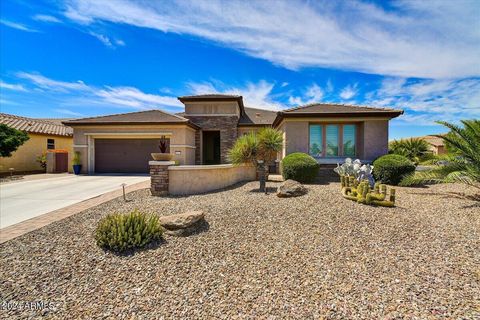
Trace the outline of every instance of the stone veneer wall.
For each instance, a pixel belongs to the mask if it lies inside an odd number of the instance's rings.
[[[149,164],[150,168],[151,186],[151,194],[155,196],[160,196],[168,194],[169,186],[169,176],[168,167],[172,165],[176,165],[174,161],[150,161]]]
[[[196,116],[185,114],[184,117],[189,119],[196,124],[202,128],[202,130],[220,130],[220,142],[221,164],[228,163],[227,155],[228,151],[234,144],[237,138],[237,134],[238,116]],[[201,156],[201,145],[199,142],[197,145],[196,160],[198,156],[199,163],[195,162],[198,164],[202,161]],[[200,140],[200,135],[198,139],[200,143]]]

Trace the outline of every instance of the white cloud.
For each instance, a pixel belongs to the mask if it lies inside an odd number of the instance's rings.
[[[184,106],[175,96],[164,96],[146,93],[134,87],[116,87],[106,86],[100,87],[88,85],[81,81],[73,82],[68,82],[51,79],[40,74],[34,73],[18,72],[17,77],[30,81],[34,85],[41,89],[40,94],[45,97],[49,97],[55,100],[55,103],[62,105],[73,105],[83,107],[88,107],[92,105],[102,105],[112,107],[125,107],[142,110],[152,109],[162,107],[169,107],[180,108]]]
[[[83,117],[84,115],[84,114],[77,112],[66,109],[54,109],[53,111],[58,113],[67,115],[77,117]]]
[[[90,31],[89,34],[94,37],[96,38],[106,46],[110,48],[114,48],[117,46],[125,46],[125,42],[123,40],[117,39],[112,40],[107,36],[96,32]]]
[[[32,17],[32,18],[37,21],[40,21],[50,23],[61,23],[63,22],[59,19],[55,17],[50,15],[41,14],[37,14]]]
[[[5,20],[0,20],[0,24],[2,24],[15,29],[28,32],[38,32],[38,30],[36,30],[22,24]]]
[[[67,82],[54,80],[43,76],[43,75],[36,73],[17,72],[17,77],[28,80],[40,87],[46,89],[50,89],[55,91],[76,90],[87,90],[90,88],[81,81],[73,82]]]
[[[341,90],[340,94],[339,94],[341,98],[345,100],[349,100],[356,96],[358,92],[357,85],[358,85],[357,83],[352,86],[353,85],[348,85]]]
[[[315,83],[314,82],[311,86],[307,87],[302,97],[296,96],[290,96],[288,101],[290,105],[303,105],[313,103],[317,103],[321,102],[324,96],[324,92],[322,88]]]
[[[401,78],[388,78],[383,81],[381,86],[378,90],[370,92],[365,95],[366,99],[365,103],[374,106],[399,108],[406,110],[406,114],[398,119],[402,121],[418,124],[432,123],[437,120],[455,121],[459,119],[476,118],[480,117],[480,79],[444,80],[408,80]]]
[[[139,108],[143,108],[151,106],[176,106],[180,107],[183,106],[176,97],[168,96],[161,96],[152,94],[148,94],[143,92],[136,88],[132,87],[108,87],[108,86],[101,90],[96,91],[96,95],[100,97],[105,101],[113,104],[117,104]]]
[[[280,85],[282,88],[287,86],[290,84],[287,82],[284,82]]]
[[[5,82],[1,80],[0,81],[0,87],[1,89],[5,89],[15,91],[21,91],[26,92],[27,90],[23,85],[19,84],[10,84]]]
[[[188,85],[193,95],[194,94],[203,94],[216,93],[229,94],[242,95],[246,107],[259,108],[269,110],[279,110],[283,107],[280,103],[273,101],[272,92],[274,84],[263,80],[261,80],[257,83],[248,83],[244,86],[240,87],[228,86],[219,81],[215,81],[198,83],[189,83]]]
[[[65,16],[81,24],[91,24],[97,21],[106,21],[201,37],[288,68],[313,67],[333,68],[393,76],[429,78],[460,78],[480,75],[480,65],[477,60],[480,55],[480,7],[477,1],[397,1],[392,4],[398,11],[386,10],[370,2],[351,1],[333,2],[327,0],[310,2],[276,1],[274,6],[271,1],[223,1],[219,0],[159,2],[72,0],[66,4]]]

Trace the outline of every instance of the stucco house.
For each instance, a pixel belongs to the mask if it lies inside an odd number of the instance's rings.
[[[68,154],[68,159],[71,159],[73,150],[73,129],[62,124],[61,122],[69,119],[46,119],[28,118],[4,113],[0,113],[0,123],[16,129],[27,132],[29,139],[13,153],[11,157],[0,157],[0,173],[5,173],[10,172],[10,168],[13,168],[15,173],[26,173],[43,172],[44,170],[36,160],[38,156],[50,151],[66,151]],[[70,170],[72,166],[68,166]]]
[[[63,123],[74,129],[74,150],[80,152],[83,166],[82,170],[86,173],[105,172],[148,172],[148,161],[152,152],[158,152],[158,140],[163,136],[169,139],[169,151],[180,165],[219,164],[228,163],[227,153],[239,136],[266,126],[272,126],[282,131],[284,136],[284,146],[279,158],[293,152],[302,152],[311,153],[321,164],[337,163],[339,158],[354,157],[369,161],[388,152],[388,126],[389,120],[402,114],[402,110],[373,108],[369,107],[332,104],[311,104],[278,112],[245,107],[242,96],[232,95],[208,94],[210,95],[183,96],[178,98],[185,106],[185,112],[173,114],[158,110],[152,110],[71,120]]]

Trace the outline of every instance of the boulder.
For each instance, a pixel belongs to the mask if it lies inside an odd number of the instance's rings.
[[[186,229],[191,227],[199,222],[204,220],[204,213],[201,211],[190,211],[180,214],[165,216],[160,217],[160,223],[165,229],[169,230],[173,230]]]
[[[307,191],[307,189],[300,183],[294,180],[289,179],[282,183],[278,189],[277,194],[278,197],[294,197],[304,195]]]

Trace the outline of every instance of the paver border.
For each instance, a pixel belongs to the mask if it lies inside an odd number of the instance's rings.
[[[123,192],[120,188],[80,202],[69,206],[46,213],[29,219],[7,227],[0,230],[0,244],[45,226],[93,207],[116,198],[122,196]],[[150,180],[136,183],[125,187],[125,192],[129,193],[137,190],[149,188],[150,186]]]

